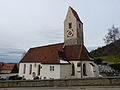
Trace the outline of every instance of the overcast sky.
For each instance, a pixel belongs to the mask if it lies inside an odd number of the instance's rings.
[[[63,42],[64,40],[63,41],[64,33],[63,35],[64,27],[64,20],[67,13],[68,7],[71,6],[76,10],[81,20],[84,24],[84,34],[85,46],[89,47],[92,46],[100,46],[104,45],[103,39],[105,34],[107,33],[108,28],[110,28],[113,24],[117,27],[120,27],[120,0],[0,0],[0,48],[10,48],[27,49],[31,47],[33,47],[45,45],[55,43]]]

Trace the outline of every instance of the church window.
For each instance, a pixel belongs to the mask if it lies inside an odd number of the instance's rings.
[[[92,63],[89,64],[92,65],[94,67],[96,66]]]
[[[36,67],[36,63],[35,62],[34,67]]]
[[[30,65],[29,75],[30,74],[32,73],[32,65]]]
[[[41,67],[42,66],[38,65],[38,75],[40,75],[40,71]]]
[[[75,74],[75,67],[73,63],[72,66],[72,72],[71,76],[74,76]]]
[[[86,64],[84,62],[83,67],[83,75],[86,76],[87,76],[86,71]]]
[[[54,66],[50,66],[50,71],[54,71]]]
[[[23,74],[25,74],[26,68],[26,64],[24,64],[23,70]]]
[[[69,29],[73,28],[72,27],[72,23],[69,23]]]
[[[77,63],[77,67],[80,67],[80,63]]]

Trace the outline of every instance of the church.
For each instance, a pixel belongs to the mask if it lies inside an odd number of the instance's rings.
[[[99,75],[98,66],[94,63],[94,59],[92,58],[84,45],[83,30],[83,24],[78,15],[76,11],[71,7],[69,7],[64,23],[64,43],[59,43],[45,46],[37,47],[30,48],[23,58],[21,59],[19,69],[19,76],[24,78],[27,80],[32,80],[36,77],[39,77],[39,79],[66,79],[79,78],[98,77]]]

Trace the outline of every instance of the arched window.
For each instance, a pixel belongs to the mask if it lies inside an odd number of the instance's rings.
[[[29,75],[30,74],[32,73],[32,65],[30,65]]]
[[[72,23],[69,23],[69,29],[73,28],[72,27]]]
[[[74,76],[75,74],[75,67],[73,63],[72,64],[72,74],[70,75]]]
[[[77,64],[77,67],[80,67],[81,63],[79,61]]]
[[[26,69],[26,65],[25,63],[23,68],[25,68],[23,70],[23,74],[25,74]]]
[[[84,62],[83,67],[83,75],[86,76],[87,76],[86,71],[86,64]]]
[[[96,66],[92,63],[89,64],[94,67]]]
[[[40,75],[40,71],[41,67],[42,66],[38,65],[38,75]]]

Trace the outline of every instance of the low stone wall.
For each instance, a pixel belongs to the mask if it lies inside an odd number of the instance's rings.
[[[57,80],[59,79],[55,80],[18,80],[20,81],[16,80],[0,81],[0,86],[1,88],[10,87],[52,87],[56,86],[60,87],[75,86],[98,86],[113,85],[120,85],[120,77],[115,77],[117,78],[94,78],[78,79],[63,79]]]

